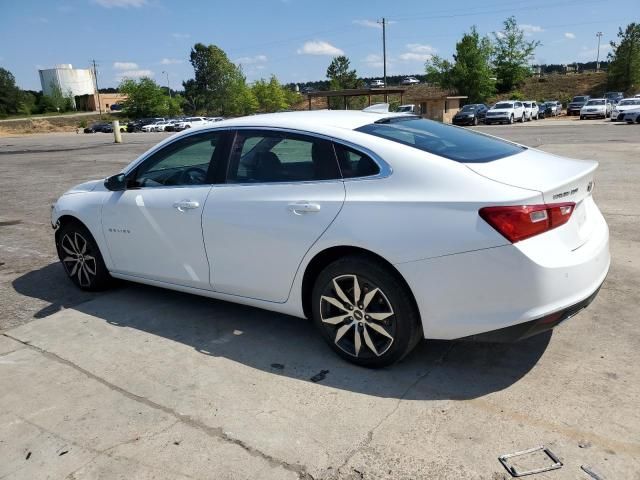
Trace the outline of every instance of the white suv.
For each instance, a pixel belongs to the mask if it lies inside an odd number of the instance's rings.
[[[526,116],[524,105],[521,101],[499,101],[487,112],[485,119],[485,124],[498,123],[507,123],[511,124],[517,121],[524,123]]]
[[[523,104],[525,108],[527,115],[527,119],[530,120],[538,120],[539,116],[539,108],[536,102],[534,101],[524,101]]]

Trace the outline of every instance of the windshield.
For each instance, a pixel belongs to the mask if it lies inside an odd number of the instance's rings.
[[[587,99],[583,96],[575,96],[572,101],[575,102],[583,102]]]
[[[640,105],[640,99],[630,99],[626,100],[622,100],[619,104],[620,105]]]
[[[472,111],[474,111],[477,107],[478,106],[472,105],[465,105],[462,109],[463,112]]]
[[[513,104],[512,103],[504,102],[499,102],[501,103],[497,103],[494,108],[497,109],[508,109],[513,108]]]
[[[383,120],[357,128],[357,131],[373,135],[455,161],[465,163],[483,163],[513,155],[522,152],[525,148],[502,140],[471,131],[429,120],[414,118],[395,117]]]
[[[603,105],[605,104],[605,100],[589,100],[591,101],[587,102],[587,105],[591,106],[594,105]]]

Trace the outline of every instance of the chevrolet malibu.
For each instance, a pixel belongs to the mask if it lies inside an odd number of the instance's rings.
[[[172,136],[138,157],[119,174],[76,186],[61,196],[51,209],[57,250],[67,275],[81,290],[105,289],[115,277],[312,319],[327,343],[343,358],[363,366],[382,367],[402,359],[422,338],[509,341],[524,338],[556,326],[589,304],[603,283],[609,267],[608,227],[592,197],[597,162],[562,158],[493,137],[404,114],[345,111],[320,111],[270,114],[227,120]]]

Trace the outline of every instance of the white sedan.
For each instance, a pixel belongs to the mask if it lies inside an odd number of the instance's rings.
[[[105,289],[115,277],[313,319],[325,341],[342,357],[360,365],[379,368],[402,359],[423,338],[511,341],[550,329],[576,314],[593,300],[607,274],[610,262],[608,227],[592,196],[597,162],[563,158],[475,132],[403,114],[348,111],[319,111],[269,114],[227,120],[174,135],[140,156],[120,173],[73,187],[51,207],[56,246],[67,276],[84,290]]]
[[[634,98],[629,98],[623,99],[617,104],[613,108],[611,115],[611,121],[623,121],[626,112],[634,111],[640,109],[640,98]]]

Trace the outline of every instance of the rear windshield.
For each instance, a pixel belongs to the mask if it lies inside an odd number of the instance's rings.
[[[462,163],[484,163],[516,154],[522,152],[526,148],[469,130],[451,126],[425,119],[396,117],[380,121],[357,128],[356,130],[409,146],[433,154]]]

